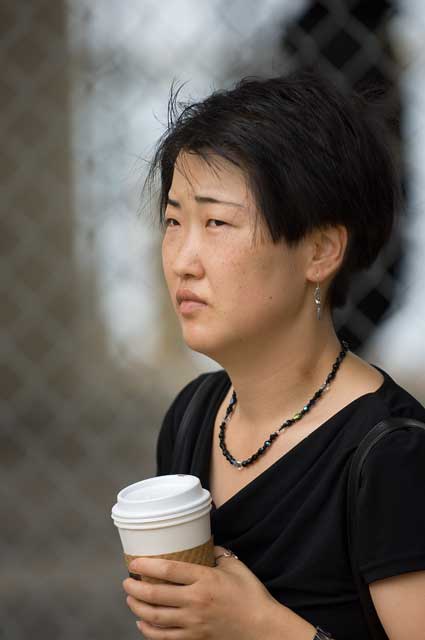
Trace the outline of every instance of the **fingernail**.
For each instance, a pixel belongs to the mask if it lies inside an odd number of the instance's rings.
[[[136,625],[141,632],[141,621],[136,621]]]

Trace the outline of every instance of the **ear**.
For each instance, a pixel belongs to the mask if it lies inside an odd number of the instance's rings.
[[[342,225],[337,225],[315,230],[311,235],[310,240],[310,257],[306,272],[306,276],[309,281],[321,283],[335,275],[342,263],[347,246],[348,238],[348,233],[346,227]]]

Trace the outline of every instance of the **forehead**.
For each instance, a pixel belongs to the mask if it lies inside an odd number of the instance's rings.
[[[270,233],[266,223],[258,207],[250,187],[248,174],[238,166],[226,159],[216,154],[211,153],[204,157],[198,154],[182,151],[178,156],[174,166],[173,178],[168,195],[170,199],[182,200],[187,199],[193,201],[196,197],[211,198],[239,205],[233,210],[244,219],[251,230],[253,245],[271,242]]]
[[[175,163],[172,182],[170,191],[191,195],[203,192],[209,195],[216,194],[232,195],[247,203],[252,200],[247,177],[242,169],[224,158],[212,153],[203,157],[197,154],[184,151],[179,153]]]

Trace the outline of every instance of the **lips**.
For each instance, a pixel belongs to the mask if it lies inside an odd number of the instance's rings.
[[[179,289],[176,294],[176,300],[178,305],[185,301],[189,301],[207,304],[206,301],[193,292],[187,289]]]

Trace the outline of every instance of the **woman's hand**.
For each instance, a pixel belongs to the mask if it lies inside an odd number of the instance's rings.
[[[310,640],[314,635],[314,627],[276,601],[253,573],[239,560],[233,557],[221,557],[216,567],[212,568],[189,563],[162,559],[144,558],[134,560],[129,570],[151,577],[167,580],[174,584],[153,584],[128,578],[123,583],[124,589],[128,595],[126,603],[139,620],[136,624],[147,640],[232,640],[239,638],[246,640],[285,638],[285,633],[303,630],[305,635],[286,636]],[[225,549],[215,546],[215,556],[221,555]]]

